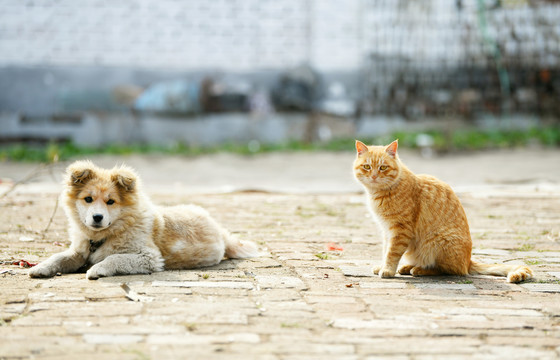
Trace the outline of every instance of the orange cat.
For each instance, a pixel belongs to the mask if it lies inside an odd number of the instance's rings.
[[[383,265],[373,271],[383,278],[394,277],[402,257],[405,263],[398,269],[399,274],[416,276],[450,274],[455,275],[479,274],[499,276],[507,276],[508,282],[518,282],[531,278],[532,270],[526,266],[478,263],[471,260],[472,244],[467,219],[462,205],[450,186],[434,177],[426,175],[415,175],[400,160],[397,154],[398,141],[394,141],[388,146],[367,146],[360,141],[356,141],[357,156],[354,165],[354,173],[356,178],[365,188],[369,206],[374,218],[382,230],[384,236],[383,247]]]

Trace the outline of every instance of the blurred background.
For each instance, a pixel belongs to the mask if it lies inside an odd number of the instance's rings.
[[[560,145],[560,4],[556,1],[503,0],[264,0],[158,0],[82,0],[3,0],[0,4],[0,159],[52,158],[82,151],[130,149],[190,152],[200,149],[221,148],[252,152],[278,148],[354,148],[347,140],[357,138],[373,142],[398,137],[403,145],[420,148],[427,157],[436,152],[493,147]]]

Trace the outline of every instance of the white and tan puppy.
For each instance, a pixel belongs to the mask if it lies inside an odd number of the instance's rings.
[[[230,258],[246,258],[258,256],[258,249],[253,242],[235,240],[202,208],[192,205],[182,205],[170,207],[156,207],[141,190],[139,178],[133,170],[125,166],[118,167],[108,170],[99,168],[89,161],[78,161],[68,167],[65,190],[62,195],[62,202],[68,218],[71,245],[68,250],[54,255],[30,270],[29,275],[34,278],[51,277],[57,274],[74,272],[83,267],[90,267],[86,274],[87,279],[128,274],[146,274],[167,269],[187,269],[218,264],[226,256]]]

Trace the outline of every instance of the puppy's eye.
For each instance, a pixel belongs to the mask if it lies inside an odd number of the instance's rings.
[[[387,169],[389,167],[386,165],[381,165],[379,168],[380,171],[383,171]]]
[[[107,204],[108,205],[112,205],[116,202],[112,199],[110,199],[106,202]]]
[[[363,169],[367,170],[371,170],[371,166],[368,164],[364,164],[363,167]]]
[[[84,201],[87,203],[91,203],[93,202],[93,198],[90,196],[86,197],[85,196]]]

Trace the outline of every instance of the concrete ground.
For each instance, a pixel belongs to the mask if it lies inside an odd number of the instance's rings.
[[[222,224],[242,238],[258,242],[264,256],[248,260],[226,260],[216,267],[186,271],[167,271],[150,275],[114,277],[87,282],[84,274],[64,275],[45,280],[28,279],[26,268],[12,264],[20,260],[39,262],[68,246],[66,220],[60,208],[52,218],[64,165],[41,171],[0,200],[0,359],[319,359],[555,359],[560,357],[560,156],[560,151],[534,149],[457,155],[427,160],[405,150],[400,156],[415,172],[432,173],[454,186],[466,210],[474,243],[473,256],[484,262],[529,264],[535,272],[535,280],[520,284],[509,284],[502,278],[483,276],[378,279],[369,270],[380,261],[380,234],[365,209],[363,197],[350,172],[353,153],[272,154],[248,158],[226,155],[187,158],[158,156],[118,158],[106,157],[93,159],[104,167],[123,161],[137,168],[155,204],[195,203],[208,209]],[[36,165],[1,163],[0,168],[0,195],[13,187],[13,182],[36,170]]]

